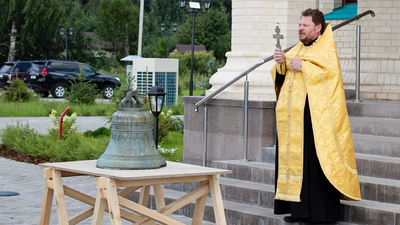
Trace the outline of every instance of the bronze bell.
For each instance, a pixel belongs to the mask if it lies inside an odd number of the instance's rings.
[[[112,125],[110,141],[105,151],[97,161],[96,167],[105,169],[126,170],[149,169],[154,169],[166,166],[166,162],[163,157],[159,154],[154,142],[152,128],[152,115],[145,110],[142,106],[143,104],[138,95],[137,92],[128,92],[122,102],[122,107],[112,115]]]

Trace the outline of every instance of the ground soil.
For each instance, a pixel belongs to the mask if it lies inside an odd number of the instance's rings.
[[[50,158],[45,158],[34,156],[27,155],[10,149],[6,146],[2,144],[1,143],[0,150],[0,157],[2,157],[10,159],[17,161],[30,163],[37,164],[48,162],[52,162]]]

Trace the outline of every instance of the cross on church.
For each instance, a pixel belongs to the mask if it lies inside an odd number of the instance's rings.
[[[277,41],[276,47],[280,49],[281,49],[280,40],[280,39],[284,39],[284,36],[281,34],[280,33],[279,23],[276,24],[278,24],[275,29],[276,34],[273,35],[273,38],[278,40]]]

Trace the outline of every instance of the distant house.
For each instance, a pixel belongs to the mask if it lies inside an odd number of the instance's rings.
[[[108,46],[110,46],[110,42],[104,41],[97,35],[93,32],[84,32],[85,34],[89,36],[95,40],[95,44],[93,44],[99,48],[99,50],[104,50],[102,51],[106,52],[106,57],[110,58],[112,55],[113,50]],[[98,58],[99,55],[98,52],[95,52],[95,54]]]
[[[191,52],[191,45],[174,45],[169,49],[169,53],[171,54],[176,53],[182,53],[182,54],[187,52]],[[206,48],[202,45],[194,45],[194,52],[206,51],[207,52]]]

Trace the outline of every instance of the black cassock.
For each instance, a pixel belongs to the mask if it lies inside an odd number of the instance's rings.
[[[340,192],[332,186],[323,173],[316,152],[309,106],[307,96],[304,113],[304,124],[303,177],[302,187],[300,196],[301,202],[293,202],[278,200],[274,200],[274,214],[291,214],[291,217],[302,221],[315,222],[333,222],[341,220]],[[275,171],[275,190],[278,174],[278,140],[277,142],[276,148]],[[277,74],[276,81],[278,83],[283,84],[285,76]]]

